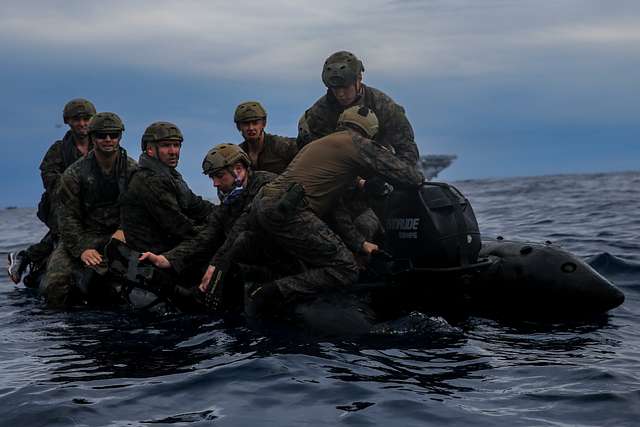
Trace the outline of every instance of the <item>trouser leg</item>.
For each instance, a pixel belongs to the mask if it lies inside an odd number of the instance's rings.
[[[54,308],[63,308],[71,306],[79,301],[79,293],[74,281],[74,272],[82,269],[81,261],[73,259],[69,253],[65,249],[63,244],[59,244],[51,255],[47,264],[45,276],[40,286],[40,291],[49,307]]]
[[[356,228],[368,242],[376,242],[382,234],[382,226],[380,221],[372,208],[368,208],[363,212],[354,218],[354,224]]]
[[[300,273],[282,278],[274,281],[285,298],[292,299],[299,297],[316,295],[332,288],[348,286],[357,280],[358,270],[353,255],[336,234],[332,232],[328,226],[311,211],[307,209],[299,209],[285,218],[277,211],[275,204],[268,201],[259,201],[257,207],[257,218],[260,225],[277,246],[282,248],[289,255],[302,261],[307,269]]]
[[[29,262],[35,267],[43,266],[46,262],[48,258],[52,253],[54,249],[55,245],[55,241],[53,234],[49,231],[41,240],[41,241],[30,246],[26,250],[26,252]]]

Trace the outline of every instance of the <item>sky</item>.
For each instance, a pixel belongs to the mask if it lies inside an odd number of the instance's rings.
[[[267,132],[295,137],[298,117],[325,92],[320,76],[324,59],[337,50],[349,50],[361,59],[365,65],[364,83],[384,91],[405,108],[422,154],[456,154],[459,158],[438,177],[444,181],[519,176],[640,170],[640,1],[552,0],[371,0],[363,2],[289,0],[257,1],[111,1],[107,2],[6,0],[0,3],[0,116],[4,153],[0,158],[0,206],[36,206],[42,190],[38,166],[48,147],[65,133],[61,112],[66,101],[80,96],[92,100],[99,111],[114,111],[123,118],[126,128],[122,144],[134,159],[140,155],[140,138],[146,126],[161,119],[178,124],[185,137],[179,169],[195,192],[213,199],[214,192],[200,165],[207,150],[218,143],[241,141],[232,119],[236,104],[248,100],[260,100],[269,113]]]

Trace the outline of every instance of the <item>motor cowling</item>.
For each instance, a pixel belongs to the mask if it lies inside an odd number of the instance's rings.
[[[417,190],[397,190],[388,196],[383,221],[385,228],[385,250],[392,254],[394,258],[410,260],[415,267],[430,268],[451,268],[465,266],[477,262],[481,244],[479,228],[473,209],[467,198],[455,186],[438,182],[426,182]]]

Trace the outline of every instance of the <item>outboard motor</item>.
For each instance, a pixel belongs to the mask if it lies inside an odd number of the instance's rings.
[[[397,190],[391,193],[385,204],[383,223],[385,227],[385,240],[384,249],[392,255],[395,260],[407,260],[415,268],[453,269],[468,266],[477,262],[481,244],[479,228],[474,212],[468,200],[458,189],[449,184],[437,182],[426,182],[417,190]]]

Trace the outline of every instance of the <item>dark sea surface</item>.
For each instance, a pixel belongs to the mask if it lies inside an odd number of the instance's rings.
[[[640,172],[608,174],[569,175],[457,182],[474,206],[484,236],[537,241],[550,240],[584,258],[625,292],[626,302],[602,318],[573,323],[509,322],[473,317],[450,325],[415,313],[412,321],[384,336],[329,340],[290,331],[254,331],[239,320],[182,315],[156,317],[120,312],[77,311],[53,312],[26,288],[11,284],[4,273],[0,277],[0,426],[81,426],[218,425],[239,426],[358,425],[415,426],[422,425],[489,426],[640,426]],[[32,209],[0,210],[0,266],[6,267],[6,253],[38,240],[44,232]]]

